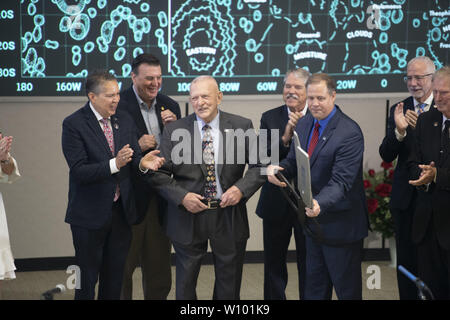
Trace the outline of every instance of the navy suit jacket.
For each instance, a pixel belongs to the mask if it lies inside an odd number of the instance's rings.
[[[362,239],[368,235],[368,214],[362,176],[364,143],[363,135],[357,123],[343,113],[337,105],[337,110],[326,126],[318,142],[310,159],[311,175],[311,181],[313,196],[319,203],[321,211],[317,219],[322,228],[324,239],[329,243],[335,242],[341,244],[354,242]],[[314,123],[312,114],[308,114],[299,121],[295,129],[299,137],[302,149],[307,150],[308,139]],[[288,177],[295,177],[297,172],[294,145],[292,144],[287,158],[281,162],[280,166],[286,169],[282,172]]]
[[[91,109],[88,102],[85,106],[64,119],[62,127],[62,149],[70,170],[69,175],[69,187],[68,204],[65,221],[70,224],[91,229],[98,229],[102,227],[110,220],[115,192],[117,183],[119,183],[121,199],[126,220],[130,224],[134,224],[137,218],[134,195],[130,178],[132,169],[139,171],[138,166],[141,157],[133,122],[129,115],[119,110],[111,118],[112,129],[114,138],[115,154],[125,145],[129,143],[134,152],[133,161],[121,168],[117,174],[111,174],[109,162],[114,156],[110,151],[108,143],[99,123]]]
[[[132,86],[128,88],[121,93],[121,98],[119,104],[118,109],[127,111],[133,119],[136,127],[137,140],[144,134],[149,134],[142,115],[141,110]],[[149,202],[149,194],[154,192],[146,182],[142,180],[139,172],[135,172],[132,177],[133,183],[135,187],[135,191],[136,207],[140,217],[143,218],[148,210]],[[155,111],[158,118],[159,127],[162,134],[164,127],[161,116],[162,108],[171,110],[176,115],[177,119],[181,119],[181,114],[179,105],[177,102],[165,95],[158,93],[156,99]],[[163,223],[164,213],[167,207],[166,202],[161,198],[159,198],[158,205],[159,209],[158,212],[160,223]],[[143,153],[145,154],[153,150],[152,148]]]
[[[382,159],[387,162],[391,162],[398,158],[394,174],[390,204],[390,209],[395,209],[406,210],[414,199],[415,197],[415,188],[408,183],[409,177],[409,173],[407,164],[409,155],[411,151],[414,138],[415,131],[410,127],[407,128],[407,134],[405,138],[402,142],[398,141],[395,135],[395,127],[394,112],[397,104],[390,107],[390,114],[388,122],[387,134],[383,140],[379,148],[379,153]],[[403,111],[405,114],[407,110],[414,110],[414,101],[412,96],[411,96],[402,101],[404,104]],[[434,100],[429,110],[434,107]]]
[[[267,181],[266,181],[262,187],[256,210],[256,214],[263,219],[284,219],[289,212],[290,207],[279,187],[278,187]],[[286,158],[291,146],[284,146],[282,138],[284,131],[289,119],[288,113],[286,104],[284,105],[267,111],[262,114],[260,125],[260,129],[267,129],[267,146],[268,150],[267,155],[270,157],[272,153],[272,144],[277,143],[271,139],[271,129],[279,130],[279,137],[278,141],[279,153],[279,162]]]

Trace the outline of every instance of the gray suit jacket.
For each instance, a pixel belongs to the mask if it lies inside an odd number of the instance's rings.
[[[206,175],[206,167],[201,162],[202,151],[200,135],[196,122],[196,114],[192,114],[169,124],[164,129],[161,144],[161,156],[165,157],[166,163],[158,171],[147,174],[145,178],[159,193],[168,203],[166,226],[167,233],[171,240],[183,244],[188,244],[192,242],[194,235],[194,223],[195,215],[187,211],[181,203],[186,194],[190,192],[202,194]],[[254,130],[251,120],[232,114],[220,111],[220,120],[219,125],[223,138],[219,146],[223,153],[224,164],[218,163],[217,171],[223,192],[235,184],[243,194],[242,200],[235,206],[227,207],[229,220],[232,225],[233,236],[236,241],[246,240],[249,236],[249,230],[246,205],[246,201],[255,193],[267,178],[260,174],[260,166],[252,164],[244,175],[245,168],[251,154],[257,154],[255,150],[249,150],[256,145],[249,143],[250,139],[246,138],[244,143],[235,137],[230,136],[231,129]],[[245,157],[244,161],[238,162],[240,153],[239,149],[243,150]],[[234,153],[232,164],[228,161],[230,157],[231,149]],[[178,157],[183,159],[180,164]],[[181,148],[182,144],[186,148]]]

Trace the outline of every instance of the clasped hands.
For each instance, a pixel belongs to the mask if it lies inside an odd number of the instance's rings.
[[[186,210],[192,213],[197,213],[208,209],[208,206],[201,201],[205,198],[199,194],[191,192],[188,192],[185,196],[182,201],[182,205],[186,208]],[[223,208],[230,206],[236,205],[242,199],[243,195],[237,186],[232,186],[222,194],[221,198],[220,207]]]

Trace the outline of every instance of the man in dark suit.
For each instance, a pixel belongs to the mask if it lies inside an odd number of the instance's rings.
[[[89,75],[86,81],[86,90],[89,101],[86,105],[65,119],[63,123],[62,140],[62,149],[70,170],[69,175],[69,197],[65,221],[71,225],[76,261],[81,271],[81,282],[75,292],[75,299],[94,299],[96,283],[99,279],[98,299],[120,299],[123,270],[131,238],[131,226],[138,218],[136,213],[134,196],[130,178],[132,170],[147,169],[157,169],[158,166],[149,165],[146,161],[151,161],[159,151],[153,151],[145,156],[140,164],[141,157],[132,120],[126,113],[115,112],[120,98],[118,84],[114,76],[106,71],[98,71]]]
[[[439,69],[433,76],[432,85],[436,109],[420,115],[417,122],[415,140],[409,163],[412,178],[410,184],[419,188],[412,226],[412,239],[418,246],[418,275],[430,289],[436,299],[450,299],[450,154],[450,66]]]
[[[331,299],[333,286],[339,299],[362,299],[361,265],[363,240],[368,234],[368,224],[367,209],[362,177],[362,163],[364,147],[363,135],[357,123],[344,114],[339,107],[334,104],[336,96],[336,86],[334,80],[326,74],[318,73],[310,76],[306,84],[309,113],[299,121],[295,129],[299,137],[302,149],[307,150],[310,157],[311,185],[314,199],[312,208],[306,208],[306,215],[311,218],[315,217],[319,223],[323,234],[323,239],[314,239],[306,233],[306,280],[305,299]],[[281,187],[286,186],[273,175],[275,170],[281,170],[288,178],[296,176],[297,167],[294,148],[292,145],[288,156],[277,166],[272,165],[267,168],[269,181]]]
[[[128,300],[132,299],[132,278],[135,268],[140,265],[142,273],[142,283],[145,300],[154,299],[163,300],[167,298],[172,284],[171,275],[171,247],[169,239],[165,234],[162,227],[166,205],[165,201],[152,191],[149,185],[142,180],[137,171],[132,178],[136,194],[136,204],[137,210],[143,221],[132,227],[132,240],[125,268],[121,298]],[[145,154],[157,148],[160,142],[162,132],[165,124],[181,118],[180,108],[177,102],[159,92],[162,84],[162,72],[159,59],[150,54],[142,54],[133,59],[131,76],[132,86],[121,93],[121,98],[118,109],[127,111],[133,119],[136,127],[138,140],[141,151]]]
[[[299,297],[303,298],[305,279],[305,244],[304,235],[298,220],[297,215],[288,204],[279,188],[266,181],[262,188],[256,210],[257,215],[263,219],[264,261],[264,299],[277,300],[286,300],[285,292],[288,276],[286,262],[288,248],[293,231],[296,245],[298,277],[299,285]],[[266,130],[267,136],[268,156],[272,156],[272,147],[278,148],[279,162],[286,157],[290,148],[294,129],[299,119],[307,113],[306,94],[306,89],[305,85],[310,73],[303,69],[287,71],[284,81],[283,98],[285,105],[272,109],[262,114],[260,130]],[[280,137],[276,142],[271,135],[271,130],[278,130]]]
[[[387,133],[379,148],[379,153],[384,161],[391,162],[398,158],[394,174],[390,204],[390,209],[394,219],[396,246],[397,264],[403,266],[415,275],[417,271],[417,248],[411,240],[411,230],[416,192],[414,187],[408,184],[409,176],[407,165],[408,156],[411,151],[417,118],[419,114],[434,108],[431,77],[435,70],[434,62],[427,57],[416,57],[409,61],[405,80],[411,96],[390,108],[390,116],[388,122]],[[417,299],[417,289],[415,285],[397,269],[397,277],[400,300],[412,300]]]
[[[244,176],[244,171],[252,153],[248,136],[239,136],[238,132],[256,135],[250,120],[218,109],[223,96],[214,78],[207,76],[200,76],[192,81],[190,89],[190,99],[195,113],[167,125],[164,130],[161,145],[161,152],[167,161],[163,170],[147,175],[149,181],[168,202],[167,232],[176,251],[176,299],[196,299],[196,285],[202,259],[206,255],[209,240],[214,259],[215,274],[214,299],[239,299],[245,248],[249,233],[246,202],[263,183],[264,177],[260,175],[260,167],[250,165]]]

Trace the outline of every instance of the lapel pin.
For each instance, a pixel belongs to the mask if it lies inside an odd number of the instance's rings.
[[[438,122],[434,122],[433,125],[434,127],[438,127]]]

